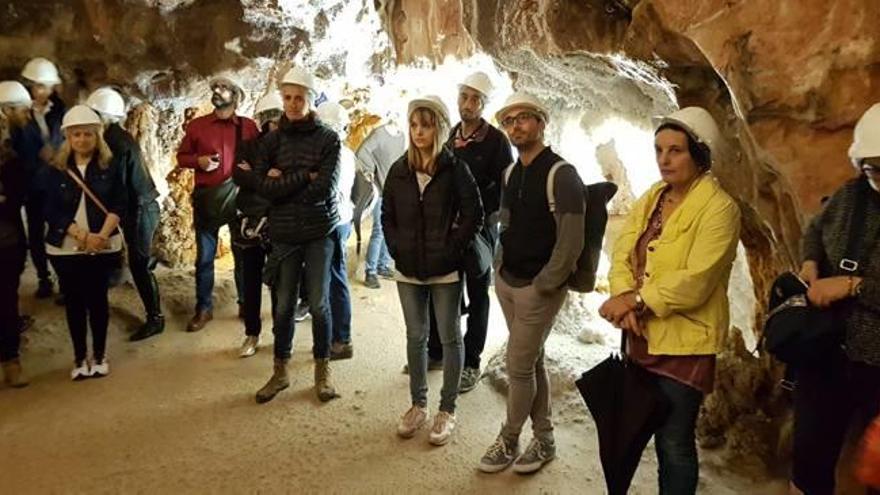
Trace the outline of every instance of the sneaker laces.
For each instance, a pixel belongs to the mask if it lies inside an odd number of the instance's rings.
[[[498,436],[495,441],[490,447],[486,453],[485,457],[495,458],[501,455],[508,457],[508,451],[507,446],[502,436]]]
[[[441,411],[434,417],[434,423],[432,429],[433,432],[438,434],[442,433],[449,420],[452,415],[447,412]]]

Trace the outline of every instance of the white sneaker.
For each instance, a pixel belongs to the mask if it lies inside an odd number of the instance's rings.
[[[246,336],[240,348],[239,357],[246,358],[252,356],[257,352],[258,346],[260,341],[258,336]]]
[[[95,378],[99,378],[106,377],[109,373],[109,364],[106,358],[96,361],[91,365],[91,376]]]
[[[88,361],[85,360],[75,364],[70,373],[71,380],[76,381],[83,380],[90,377],[92,373],[89,367]]]
[[[439,411],[434,418],[433,426],[430,432],[429,439],[430,443],[437,446],[442,446],[449,442],[456,425],[456,415],[443,411]]]
[[[427,422],[428,414],[427,408],[413,405],[401,418],[398,424],[397,431],[398,435],[404,438],[411,438],[415,435],[416,431],[422,427]]]

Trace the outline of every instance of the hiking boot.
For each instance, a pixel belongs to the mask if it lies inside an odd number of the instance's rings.
[[[198,310],[188,324],[186,330],[188,332],[197,332],[203,329],[213,318],[212,311],[210,310]]]
[[[165,321],[163,315],[153,315],[148,317],[146,322],[133,334],[131,335],[129,341],[134,342],[141,341],[156,335],[161,334],[164,330]]]
[[[254,355],[257,351],[259,343],[259,336],[246,336],[240,348],[239,353],[239,358],[246,358]]]
[[[397,431],[398,435],[403,438],[412,438],[419,429],[427,422],[428,414],[427,408],[417,405],[413,405],[401,418],[398,424]]]
[[[465,367],[462,372],[460,383],[459,393],[465,393],[474,389],[478,384],[481,377],[481,373],[479,368]]]
[[[96,359],[91,366],[91,377],[96,378],[100,378],[105,377],[109,375],[109,364],[106,358],[102,358],[100,359]]]
[[[379,289],[381,286],[379,282],[378,278],[376,274],[367,274],[365,278],[365,282],[364,283],[366,287],[373,289]]]
[[[555,448],[555,442],[551,439],[541,440],[537,438],[533,438],[529,445],[522,455],[514,462],[513,471],[520,474],[527,474],[536,472],[549,462],[555,458],[556,449]]]
[[[437,371],[443,369],[443,364],[442,360],[437,360],[429,358],[428,361],[427,371]],[[409,374],[409,369],[408,364],[405,364],[402,371],[403,374]]]
[[[301,322],[310,317],[310,307],[308,303],[301,301],[297,304],[295,311],[294,316],[296,322]]]
[[[341,359],[351,359],[354,354],[354,346],[349,342],[334,342],[330,347],[330,360],[335,361]]]
[[[290,386],[287,366],[289,360],[276,358],[274,361],[273,375],[269,380],[256,394],[256,402],[261,404],[270,401],[280,392]]]
[[[14,388],[23,388],[29,384],[23,373],[19,359],[15,359],[1,363],[4,377],[4,383],[8,386]]]
[[[335,398],[339,397],[332,382],[331,371],[329,364],[330,360],[326,359],[316,359],[314,371],[315,389],[316,394],[320,401],[325,402],[329,401]]]
[[[52,296],[54,292],[53,284],[51,280],[47,278],[39,280],[37,289],[35,292],[35,298],[40,299],[46,299]]]
[[[394,279],[394,271],[388,268],[380,268],[377,272],[378,276],[379,276],[385,279],[392,280]]]
[[[495,441],[489,448],[481,460],[478,467],[482,472],[489,473],[494,473],[499,472],[505,469],[513,463],[518,454],[517,443],[505,440],[503,436],[499,434]]]
[[[442,446],[449,442],[456,425],[456,415],[444,411],[440,411],[435,415],[432,428],[429,435],[429,442],[436,446]]]

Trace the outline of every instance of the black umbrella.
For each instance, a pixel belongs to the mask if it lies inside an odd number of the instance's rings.
[[[670,411],[670,403],[657,385],[655,377],[643,368],[627,359],[624,353],[626,334],[622,338],[620,355],[614,354],[583,374],[575,383],[596,423],[601,461],[609,495],[625,495],[628,490],[644,449],[654,432],[664,423]]]

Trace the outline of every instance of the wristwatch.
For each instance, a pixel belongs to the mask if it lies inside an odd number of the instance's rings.
[[[639,292],[635,292],[634,297],[635,297],[636,305],[636,309],[635,307],[636,312],[640,313],[645,310],[646,305],[644,301]]]

